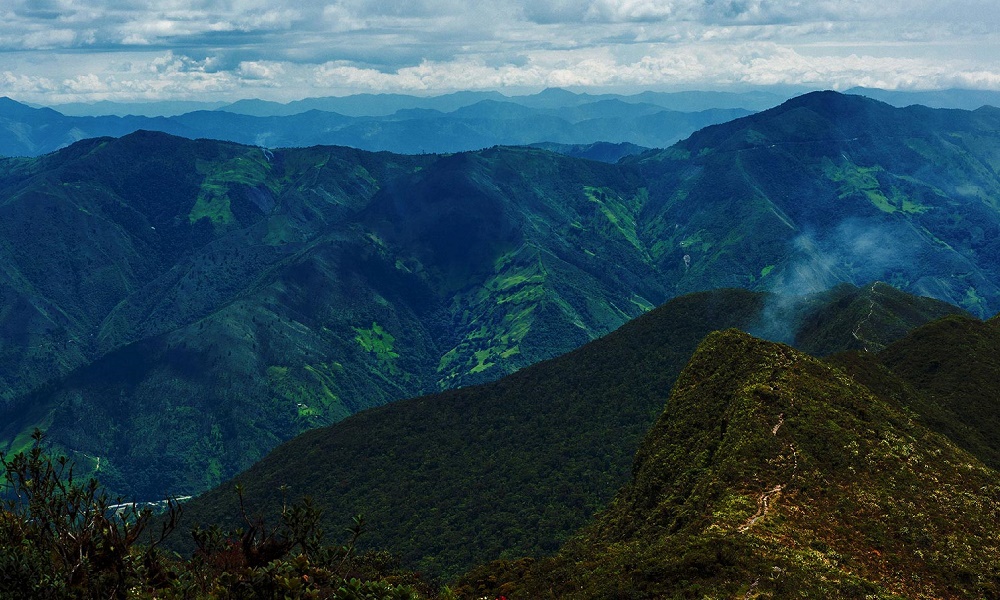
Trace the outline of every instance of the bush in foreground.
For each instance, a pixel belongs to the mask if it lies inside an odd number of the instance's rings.
[[[32,449],[9,457],[0,455],[3,476],[0,505],[0,599],[192,599],[211,598],[240,600],[263,599],[412,600],[434,596],[432,586],[414,573],[403,571],[386,552],[355,552],[355,544],[364,531],[364,518],[355,516],[344,544],[328,544],[320,527],[321,513],[309,500],[283,507],[276,524],[270,525],[261,517],[252,517],[243,503],[242,490],[237,488],[243,527],[227,532],[215,526],[192,531],[197,549],[189,560],[160,551],[159,545],[175,528],[181,507],[170,499],[160,526],[154,530],[152,510],[109,498],[95,478],[77,478],[72,462],[63,457],[54,458],[45,451],[42,432],[35,431]]]

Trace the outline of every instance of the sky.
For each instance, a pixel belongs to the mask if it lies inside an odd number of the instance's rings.
[[[391,92],[428,95],[468,89],[528,94],[552,86],[584,91],[638,92],[643,90],[746,89],[758,86],[789,86],[841,90],[856,86],[911,90],[958,88],[1000,90],[1000,3],[990,0],[509,0],[503,2],[447,0],[0,0],[0,94],[24,101],[51,104],[80,101],[217,100],[252,98],[286,101],[308,97]]]

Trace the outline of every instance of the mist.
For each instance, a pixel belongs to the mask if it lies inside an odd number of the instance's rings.
[[[817,295],[845,283],[859,288],[880,281],[906,291],[912,291],[909,278],[911,267],[919,258],[919,249],[927,243],[922,234],[907,221],[855,218],[849,218],[824,234],[807,231],[788,241],[787,261],[776,269],[766,290],[769,294],[757,322],[749,331],[752,335],[775,342],[792,343],[797,329]],[[954,299],[938,298],[953,303]]]

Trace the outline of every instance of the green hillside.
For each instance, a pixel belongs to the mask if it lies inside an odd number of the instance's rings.
[[[1000,538],[994,526],[1000,480],[998,473],[914,421],[902,406],[875,394],[840,371],[782,345],[759,341],[737,331],[709,335],[684,369],[663,412],[636,455],[631,481],[593,522],[571,539],[555,557],[536,562],[493,565],[494,581],[482,580],[489,567],[471,576],[468,589],[492,587],[488,592],[513,598],[816,597],[863,598],[946,598],[993,597],[1000,593],[1000,566],[996,551]]]
[[[909,329],[959,309],[886,289],[878,295],[844,285],[837,293],[793,300],[740,290],[721,290],[682,296],[624,325],[620,329],[573,352],[519,371],[494,383],[399,402],[363,412],[333,426],[312,431],[287,442],[237,478],[250,504],[267,513],[280,509],[284,486],[289,497],[310,496],[325,509],[331,528],[342,515],[363,512],[372,526],[368,544],[397,553],[406,564],[427,572],[452,574],[495,558],[550,554],[627,482],[632,456],[668,397],[675,379],[700,341],[712,331],[732,327],[759,331],[762,321],[776,318],[771,306],[803,306],[798,318],[811,323],[818,313],[836,322],[864,325],[868,331],[890,340],[902,321],[927,310],[926,318],[911,322]],[[236,512],[232,481],[184,505],[187,523],[223,522]],[[814,338],[807,329],[797,335],[803,344],[845,351],[857,341],[847,333],[836,348],[829,337]],[[871,298],[872,315],[857,315],[853,310],[860,298]],[[796,332],[795,311],[787,311],[788,331]]]
[[[788,320],[797,325],[795,334],[787,340],[798,349],[814,356],[825,356],[846,350],[880,351],[915,328],[948,315],[963,314],[956,307],[931,298],[912,296],[880,281],[860,288],[841,284],[827,291],[812,295],[786,311]],[[778,336],[770,335],[767,329],[750,331],[759,337],[778,340]],[[772,309],[767,316],[776,317],[783,315]]]
[[[1000,322],[997,317],[985,322],[956,316],[931,323],[916,330],[910,335],[891,345],[879,354],[880,361],[904,382],[921,392],[925,404],[935,407],[939,412],[929,414],[933,426],[991,467],[1000,470],[1000,360]]]
[[[101,457],[102,478],[114,489],[143,497],[200,492],[253,463],[277,443],[307,429],[336,421],[364,408],[442,388],[494,379],[532,362],[559,354],[609,331],[667,297],[645,264],[634,256],[634,243],[596,207],[601,202],[623,202],[633,183],[615,167],[531,149],[498,149],[475,155],[401,157],[334,148],[289,151],[269,157],[259,149],[139,134],[121,140],[71,148],[83,157],[54,156],[11,168],[22,187],[59,186],[56,216],[73,220],[70,238],[41,235],[32,246],[27,240],[54,218],[37,202],[15,195],[5,206],[22,220],[7,232],[19,242],[9,265],[24,280],[35,279],[10,291],[22,296],[30,317],[10,326],[38,323],[24,335],[38,357],[8,343],[6,377],[29,373],[28,381],[11,381],[3,437],[16,446],[36,425],[48,430],[53,442],[81,456]],[[89,268],[108,241],[122,239],[128,254],[105,270]],[[156,171],[175,152],[193,164],[179,175]],[[77,189],[68,171],[104,184],[102,197]],[[201,183],[163,187],[159,198],[147,196],[156,176]],[[121,176],[112,162],[122,156],[144,156]],[[45,168],[45,160],[69,163],[55,170]],[[87,228],[112,230],[87,237]],[[579,243],[596,251],[579,256]],[[141,190],[127,178],[143,178]],[[624,219],[629,207],[614,205]]]
[[[198,535],[200,552],[182,561],[137,545],[104,508],[62,520],[80,498],[49,485],[65,463],[41,477],[38,488],[14,473],[32,468],[23,456],[3,464],[16,489],[53,500],[0,506],[7,589],[63,596],[52,584],[75,591],[106,590],[128,580],[128,597],[310,597],[316,592],[347,597],[467,598],[748,597],[942,598],[993,597],[1000,589],[995,520],[1000,475],[924,424],[928,416],[953,418],[967,407],[959,396],[947,407],[928,393],[950,377],[991,365],[984,353],[1000,331],[958,313],[930,323],[892,343],[888,335],[901,321],[886,305],[909,317],[929,308],[926,300],[895,293],[870,294],[873,287],[803,297],[804,312],[845,322],[861,297],[884,303],[871,308],[864,327],[891,345],[879,355],[847,351],[824,363],[783,345],[756,339],[733,329],[709,334],[677,376],[696,341],[713,324],[757,322],[777,297],[740,290],[723,290],[680,297],[575,352],[531,367],[491,384],[390,404],[297,437],[239,477],[239,497],[229,484],[186,505],[182,531],[195,520],[214,524]],[[384,553],[356,553],[353,536],[347,546],[317,547],[319,531],[338,531],[355,506],[337,503],[360,488],[364,507],[377,507],[376,546],[419,555],[422,574],[402,570]],[[916,372],[932,354],[960,356],[913,386],[883,365]],[[484,560],[483,553],[504,559],[479,565],[443,589],[433,576]],[[94,558],[82,579],[60,551],[80,546]],[[628,424],[656,415],[636,412],[655,400],[665,407],[646,436]],[[43,529],[83,531],[93,523],[104,523],[105,537],[45,536]],[[226,537],[215,526],[229,527],[239,521],[251,530]],[[293,499],[302,488],[315,493],[316,501],[299,504]],[[385,333],[373,327],[363,342],[376,346]],[[282,515],[275,530],[256,524],[258,512],[270,523]],[[535,557],[519,559],[526,541]],[[992,389],[999,380],[983,377],[978,382]],[[992,406],[979,405],[988,424]]]
[[[680,290],[722,286],[759,287],[804,293],[822,290],[844,281],[860,285],[879,279],[911,293],[938,298],[963,307],[984,318],[1000,310],[997,302],[998,227],[1000,110],[988,107],[974,111],[934,110],[918,106],[899,109],[861,97],[819,92],[797,97],[774,109],[701,130],[670,148],[625,160],[641,169],[650,193],[639,237],[652,243],[655,262]]]

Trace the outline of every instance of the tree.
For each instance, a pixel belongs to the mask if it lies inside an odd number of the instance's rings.
[[[54,458],[44,451],[42,431],[35,429],[31,450],[10,457],[0,454],[3,471],[0,514],[0,596],[26,598],[126,598],[130,587],[164,578],[156,546],[175,528],[180,508],[174,500],[167,500],[167,515],[157,536],[150,535],[144,544],[138,545],[152,518],[152,510],[119,500],[112,501],[93,477],[81,482],[74,472],[74,464],[64,456]]]

